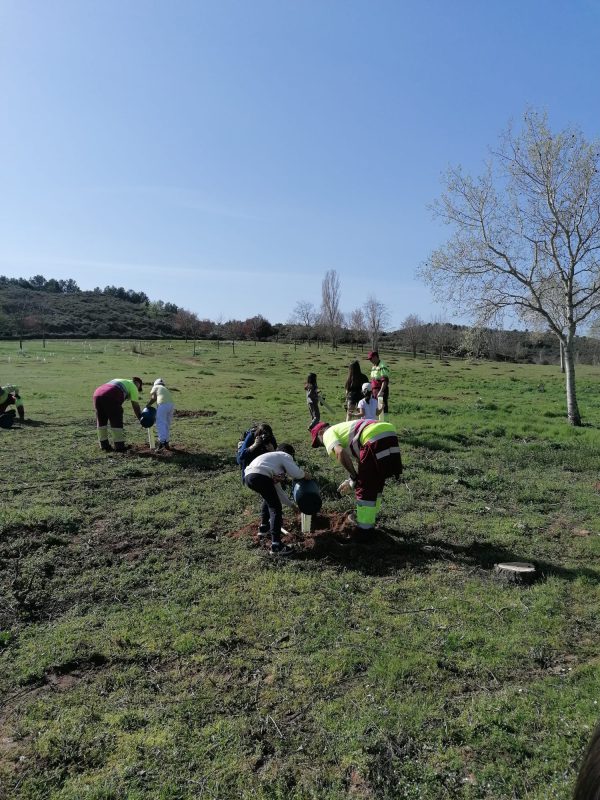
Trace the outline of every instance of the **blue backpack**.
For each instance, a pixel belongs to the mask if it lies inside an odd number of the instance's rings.
[[[248,448],[254,444],[257,425],[255,425],[243,433],[237,446],[236,463],[240,466],[242,473],[242,479],[243,481],[245,467],[250,463],[251,458],[246,452]]]
[[[250,454],[246,451],[255,443],[256,431],[259,426],[256,424],[243,433],[240,440],[237,445],[236,462],[241,468],[241,478],[243,483],[245,468],[258,456],[268,452],[266,447],[258,448]],[[271,441],[274,447],[277,447],[276,439],[272,437]]]

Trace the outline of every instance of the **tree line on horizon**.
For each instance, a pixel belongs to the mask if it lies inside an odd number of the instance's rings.
[[[243,319],[201,319],[195,313],[164,301],[150,301],[143,293],[116,287],[86,291],[80,289],[74,280],[58,281],[37,276],[28,279],[0,277],[0,338],[25,340],[39,338],[132,338],[136,339],[181,338],[194,342],[198,340],[241,341],[278,341],[317,346],[324,344],[350,346],[363,353],[368,349],[397,350],[411,354],[415,358],[428,356],[474,358],[542,364],[560,364],[560,352],[554,337],[548,331],[509,330],[475,325],[471,326],[450,323],[439,318],[427,322],[414,314],[409,314],[396,329],[390,329],[388,308],[373,296],[368,298],[365,305],[344,314],[340,309],[341,285],[338,274],[331,270],[325,276],[321,289],[326,301],[319,306],[308,300],[298,301],[287,322],[272,322],[261,314]],[[600,364],[600,341],[594,338],[577,337],[577,356],[580,363]]]

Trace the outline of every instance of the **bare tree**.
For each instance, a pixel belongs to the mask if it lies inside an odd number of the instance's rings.
[[[422,331],[425,324],[421,318],[414,314],[406,317],[401,327],[405,334],[406,341],[413,354],[413,358],[416,359],[417,353],[417,349],[422,337]]]
[[[197,314],[188,310],[180,308],[175,315],[174,324],[175,328],[181,331],[185,337],[186,344],[189,338],[193,339],[193,355],[196,356],[196,340],[200,333],[202,326]]]
[[[377,351],[379,344],[379,338],[381,333],[388,325],[390,316],[386,306],[372,295],[368,297],[364,307],[364,311],[366,323],[366,328],[369,333],[371,342],[371,349]]]
[[[353,310],[348,316],[347,323],[352,335],[353,343],[364,344],[366,337],[367,325],[363,309],[359,307]]]
[[[311,334],[318,317],[318,313],[313,303],[308,301],[298,301],[294,307],[290,321],[294,324],[301,326],[304,330],[307,341],[310,343]]]
[[[336,348],[340,330],[343,321],[343,317],[340,307],[341,290],[339,276],[335,270],[328,270],[322,282],[322,301],[320,315],[321,323],[327,331],[333,347]]]
[[[37,308],[35,302],[28,297],[10,306],[10,315],[15,333],[19,339],[19,349],[23,350],[23,338],[39,329],[40,325],[39,319],[37,315]]]
[[[509,127],[483,175],[475,179],[463,174],[460,168],[451,169],[445,177],[445,191],[434,207],[434,212],[455,230],[448,243],[432,253],[420,272],[438,298],[473,316],[478,321],[489,321],[509,308],[524,319],[531,314],[541,317],[563,346],[566,378],[567,416],[572,425],[581,425],[581,419],[576,397],[574,344],[577,328],[588,322],[600,306],[600,152],[598,142],[587,142],[578,128],[551,133],[545,114],[527,110],[520,133]]]

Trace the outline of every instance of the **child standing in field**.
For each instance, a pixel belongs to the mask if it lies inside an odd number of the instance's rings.
[[[381,410],[378,407],[378,400],[372,396],[371,384],[369,382],[365,382],[362,386],[362,397],[357,406],[357,416],[362,419],[367,420],[376,420]]]
[[[317,383],[317,377],[315,373],[309,373],[305,384],[306,398],[309,411],[311,417],[311,421],[308,427],[308,430],[312,430],[315,425],[319,423],[320,417],[319,403],[320,399]]]
[[[348,375],[345,383],[346,399],[346,409],[347,411],[346,422],[357,416],[357,405],[362,397],[362,385],[370,379],[361,371],[360,365],[358,360],[354,360],[348,367]]]
[[[157,378],[154,383],[151,392],[150,398],[147,404],[150,408],[155,402],[157,406],[156,423],[158,442],[157,449],[169,448],[170,434],[170,429],[174,415],[175,407],[171,393],[166,386],[162,378]]]

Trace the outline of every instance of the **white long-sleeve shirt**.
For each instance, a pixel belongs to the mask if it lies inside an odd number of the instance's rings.
[[[274,451],[256,457],[245,469],[244,474],[246,477],[251,474],[256,473],[264,475],[276,481],[284,479],[286,475],[293,479],[298,480],[304,478],[305,472],[294,460],[291,455],[282,451]]]
[[[288,476],[296,480],[304,478],[305,473],[303,469],[297,465],[292,456],[282,451],[269,452],[257,457],[246,467],[244,473],[245,477],[251,474],[260,474],[270,478],[274,481],[275,488],[282,504],[291,507],[295,506],[293,501],[283,490],[279,482]]]

